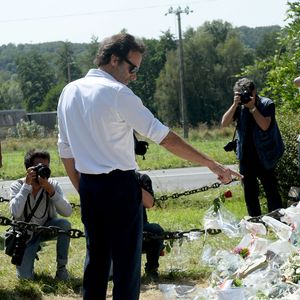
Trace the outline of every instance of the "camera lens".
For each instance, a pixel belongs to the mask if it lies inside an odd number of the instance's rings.
[[[246,104],[251,101],[251,95],[252,97],[251,93],[246,90],[244,92],[243,90],[240,94],[240,98],[242,103],[245,104]]]
[[[41,164],[36,165],[33,169],[35,172],[36,170],[37,175],[43,178],[47,178],[48,180],[49,176],[50,178],[51,172],[50,168],[45,165],[44,165],[40,163]]]
[[[42,166],[38,171],[38,175],[42,177],[43,178],[49,178],[51,173],[51,170],[46,166]]]

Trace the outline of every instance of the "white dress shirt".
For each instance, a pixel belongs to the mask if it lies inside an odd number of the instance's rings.
[[[59,130],[58,145],[59,153],[62,158],[75,158],[75,169],[81,173],[92,174],[97,174],[108,173],[115,169],[126,170],[133,170],[137,168],[135,157],[134,148],[133,130],[157,143],[161,142],[169,132],[169,128],[161,123],[143,104],[140,98],[135,95],[127,86],[119,82],[106,72],[99,69],[91,69],[85,77],[70,83],[65,87],[61,94],[58,105],[58,122]]]

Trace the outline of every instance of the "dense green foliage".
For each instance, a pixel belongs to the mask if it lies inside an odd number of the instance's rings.
[[[278,175],[279,185],[283,199],[287,199],[287,196],[291,186],[295,186],[300,187],[300,177],[298,171],[299,170],[298,151],[300,151],[299,144],[297,141],[297,137],[300,132],[300,114],[297,114],[289,112],[291,113],[280,114],[279,113],[277,117],[285,147],[285,152],[283,156],[279,162],[277,166],[277,171]]]
[[[253,57],[252,53],[240,40],[236,31],[229,23],[220,21],[214,21],[212,22],[206,22],[194,32],[191,28],[185,35],[184,47],[185,87],[185,94],[187,109],[187,116],[189,124],[195,126],[200,123],[206,123],[211,124],[219,121],[222,115],[229,105],[232,100],[232,86],[235,80],[234,75],[240,72],[241,68],[253,62]],[[170,125],[173,126],[178,123],[180,112],[180,107],[178,99],[179,92],[179,88],[177,76],[179,63],[177,53],[169,56],[163,71],[157,81],[158,88],[156,89],[155,100],[157,104],[159,117]]]
[[[295,2],[293,3],[289,2],[288,18],[289,22],[287,26],[281,31],[276,42],[279,46],[275,53],[275,55],[267,56],[263,59],[257,59],[254,65],[246,68],[243,74],[253,78],[260,83],[258,84],[262,89],[261,93],[269,97],[274,100],[278,108],[283,112],[287,112],[291,110],[295,112],[300,109],[300,95],[293,83],[293,79],[300,75],[300,40],[299,36],[300,30],[300,2]]]

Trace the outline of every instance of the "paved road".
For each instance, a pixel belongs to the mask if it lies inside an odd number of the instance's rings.
[[[191,168],[182,168],[161,170],[141,171],[141,172],[146,173],[151,177],[153,184],[153,188],[155,192],[162,192],[160,193],[168,192],[181,191],[189,189],[199,188],[203,186],[218,182],[216,175],[211,172],[208,168],[204,167],[195,167]],[[55,179],[59,181],[66,195],[71,194],[77,194],[68,177],[55,177]],[[0,196],[7,198],[9,197],[9,187],[12,181],[0,181]],[[228,166],[236,170],[237,170],[237,166]]]

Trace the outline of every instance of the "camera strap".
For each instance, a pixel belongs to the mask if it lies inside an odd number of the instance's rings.
[[[232,141],[236,140],[235,139],[237,128],[236,126],[233,134]]]
[[[27,216],[27,202],[29,205],[30,199],[30,195],[27,196],[27,200],[25,205],[24,214],[25,218],[25,222],[30,222],[30,221],[34,215],[34,214],[36,211],[42,200],[44,192],[44,190],[43,189],[36,203],[30,212],[29,216],[28,214]],[[48,208],[48,200],[46,206],[46,207],[44,215],[45,215]]]

